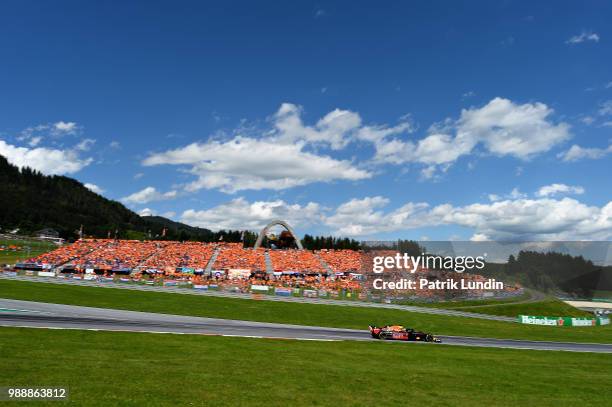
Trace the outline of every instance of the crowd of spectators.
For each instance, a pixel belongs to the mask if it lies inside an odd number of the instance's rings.
[[[254,271],[266,271],[265,254],[265,249],[253,249],[243,248],[242,243],[226,243],[221,246],[219,253],[213,266],[216,270],[243,269]]]
[[[116,241],[111,241],[107,244],[99,246],[98,248],[77,259],[72,261],[73,265],[80,268],[89,268],[102,270],[118,268],[127,269],[132,269],[164,247],[168,242],[127,240],[118,240]]]
[[[362,252],[351,250],[319,250],[317,253],[330,268],[333,272],[358,272],[362,270],[362,260],[363,256]]]
[[[204,269],[209,262],[217,245],[197,242],[170,242],[142,263],[141,267],[146,269],[169,270],[174,270],[177,268],[183,268]]]
[[[311,251],[303,250],[296,250],[289,249],[285,250],[272,250],[268,252],[271,260],[274,271],[291,271],[317,273],[325,273],[325,270],[319,258],[316,257]]]
[[[158,279],[164,277],[197,284],[214,284],[246,291],[253,285],[334,291],[341,290],[364,293],[373,292],[370,264],[374,255],[393,256],[393,251],[365,252],[346,250],[323,250],[315,252],[304,250],[274,250],[243,248],[242,243],[214,243],[96,239],[82,239],[70,245],[63,246],[53,251],[28,260],[32,263],[55,266],[66,266],[78,272],[93,269],[100,274],[111,276],[119,270],[131,272],[134,279]],[[387,280],[396,280],[407,278],[415,280],[422,278],[444,280],[458,275],[444,271],[434,271],[418,268],[415,274],[393,269],[384,271]],[[416,288],[409,295],[427,299],[460,294],[434,290]],[[462,273],[461,278],[470,281],[486,281],[485,277],[476,274]],[[266,270],[266,250],[271,262],[272,270]],[[475,290],[466,294],[476,296],[481,295],[482,291]],[[401,296],[407,294],[399,291],[386,294]],[[216,252],[216,259],[213,264],[208,265]]]
[[[35,263],[56,266],[62,265],[82,257],[93,251],[112,244],[113,240],[99,239],[81,239],[72,244],[62,246],[50,252],[44,253],[34,258],[27,260],[27,263]]]

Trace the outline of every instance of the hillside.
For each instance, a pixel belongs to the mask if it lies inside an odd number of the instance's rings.
[[[78,181],[64,176],[47,176],[28,168],[21,169],[9,163],[4,156],[0,156],[0,229],[5,230],[19,228],[21,233],[29,233],[45,228],[52,228],[58,231],[63,238],[72,239],[77,237],[76,231],[83,225],[84,233],[89,236],[106,237],[109,231],[114,235],[116,229],[120,238],[133,238],[144,237],[150,231],[152,236],[161,235],[163,227],[167,228],[167,238],[176,238],[210,241],[216,238],[216,234],[207,229],[193,227],[160,217],[142,217],[130,210],[120,203],[106,198],[91,191]]]
[[[575,256],[554,252],[520,251],[516,257],[511,255],[507,263],[486,263],[486,267],[481,273],[485,276],[508,282],[516,282],[526,287],[549,293],[565,293],[580,297],[591,298],[596,290],[612,290],[612,267],[597,265],[581,256]]]

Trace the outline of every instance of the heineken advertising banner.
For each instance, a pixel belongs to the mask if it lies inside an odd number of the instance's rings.
[[[599,317],[595,318],[583,317],[557,317],[535,316],[518,315],[518,320],[520,323],[527,324],[551,326],[584,326],[607,325],[611,322],[608,317]]]

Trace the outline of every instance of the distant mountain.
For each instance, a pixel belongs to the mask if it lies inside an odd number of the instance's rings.
[[[11,229],[19,228],[21,233],[31,233],[44,228],[51,228],[57,230],[61,237],[72,240],[78,236],[77,232],[83,224],[84,235],[99,237],[114,236],[116,230],[118,238],[139,238],[161,236],[163,229],[167,227],[166,238],[180,238],[184,240],[194,240],[209,241],[218,239],[218,235],[207,229],[193,227],[157,216],[142,217],[130,210],[120,203],[106,198],[91,191],[78,181],[64,176],[47,176],[29,168],[20,169],[9,163],[7,159],[0,155],[0,228],[5,231]]]

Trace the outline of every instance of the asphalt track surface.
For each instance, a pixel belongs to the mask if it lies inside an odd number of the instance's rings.
[[[0,299],[0,326],[61,329],[76,329],[181,334],[195,334],[240,337],[330,341],[375,341],[366,329],[360,330],[280,324],[183,316],[66,305],[4,299]],[[612,353],[612,344],[573,343],[561,342],[513,340],[450,336],[439,336],[444,345],[542,350],[607,353]],[[434,344],[389,341],[389,343],[417,346],[441,346]]]
[[[152,286],[130,283],[103,282],[82,280],[64,279],[49,277],[27,276],[9,276],[0,272],[0,279],[61,284],[96,287],[124,289],[131,290],[186,294],[229,298],[252,299],[256,298],[262,300],[273,301],[307,303],[359,307],[369,307],[401,310],[420,313],[455,316],[517,323],[517,318],[476,313],[463,311],[404,305],[377,303],[361,301],[342,300],[296,297],[289,297],[261,294],[241,293],[222,291],[205,291],[188,288],[183,288],[171,286]]]

